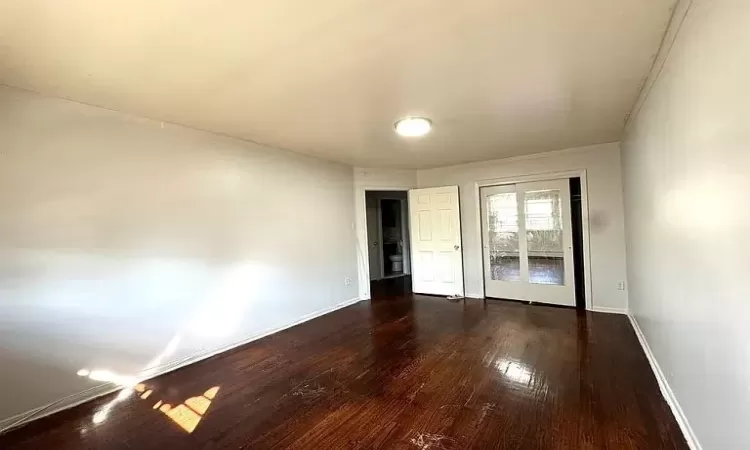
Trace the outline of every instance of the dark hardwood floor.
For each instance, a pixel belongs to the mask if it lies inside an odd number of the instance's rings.
[[[687,449],[679,429],[662,397],[646,358],[626,317],[510,302],[471,300],[451,302],[443,298],[400,293],[409,280],[395,279],[373,287],[377,300],[362,302],[150,381],[119,403],[111,403],[115,394],[37,421],[0,437],[0,449],[257,449],[278,448],[317,449],[551,449]],[[105,418],[96,414],[111,405]]]

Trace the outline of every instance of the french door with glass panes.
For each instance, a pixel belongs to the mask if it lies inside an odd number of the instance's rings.
[[[575,306],[575,299],[569,181],[565,179],[485,187],[480,189],[481,197],[482,231],[486,296],[571,306]]]

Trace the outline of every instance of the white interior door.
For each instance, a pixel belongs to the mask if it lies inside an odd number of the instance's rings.
[[[441,295],[463,295],[463,267],[461,241],[459,198],[457,185],[437,188],[409,190],[410,232],[411,244],[413,292],[417,293]]]
[[[487,187],[481,188],[482,229],[486,295],[490,297],[513,299],[571,306],[575,306],[575,297],[569,183],[567,179]]]

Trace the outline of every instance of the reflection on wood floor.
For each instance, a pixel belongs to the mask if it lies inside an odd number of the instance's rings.
[[[535,284],[564,285],[565,278],[564,259],[555,257],[530,257],[528,260],[529,282]],[[491,263],[491,272],[492,280],[503,281],[521,281],[520,257],[504,257],[498,258]]]
[[[380,448],[385,449],[682,449],[687,448],[626,317],[499,301],[472,300],[449,302],[445,298],[405,294],[408,280],[399,279],[373,288],[377,300],[362,302],[177,371],[145,382],[142,391],[117,403],[100,424],[92,421],[98,410],[113,400],[115,394],[41,420],[0,437],[0,449],[239,449],[293,448],[298,449]],[[168,416],[176,405],[185,405],[191,411],[201,410],[199,421],[188,422],[187,428]],[[167,412],[159,410],[165,404],[171,405]]]

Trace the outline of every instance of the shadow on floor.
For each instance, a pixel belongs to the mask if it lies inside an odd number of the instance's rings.
[[[387,278],[379,280],[375,280],[371,281],[371,299],[383,299],[408,295],[412,293],[412,282],[410,274],[399,277]]]

